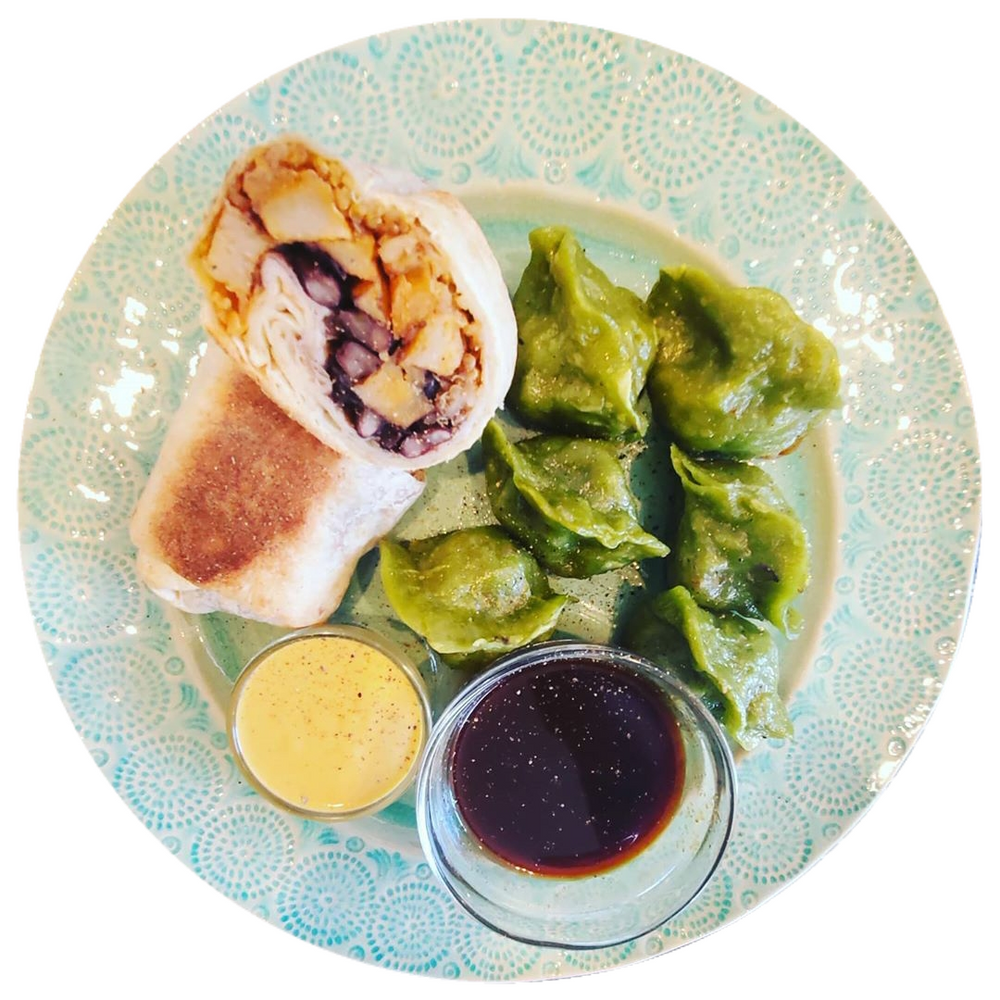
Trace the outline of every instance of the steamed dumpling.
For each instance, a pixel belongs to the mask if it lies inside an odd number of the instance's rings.
[[[657,420],[687,451],[716,453],[738,459],[772,456],[788,451],[837,403],[840,380],[837,351],[825,336],[799,318],[785,299],[767,288],[726,288],[699,270],[680,267],[662,271],[646,302],[662,337],[646,388]]]
[[[787,634],[799,624],[799,616],[791,606],[809,581],[808,544],[803,526],[771,477],[755,465],[719,459],[694,459],[673,446],[670,457],[681,482],[685,501],[675,551],[677,581],[687,587],[700,606],[719,611],[730,611],[767,620]]]
[[[530,235],[531,256],[513,300],[518,329],[517,363],[508,402],[518,417],[531,426],[554,432],[604,438],[636,437],[645,432],[647,421],[637,406],[656,349],[657,333],[641,299],[628,289],[616,286],[588,257],[569,229],[553,227],[534,230]]]
[[[476,669],[509,650],[550,636],[569,597],[553,593],[546,577],[532,556],[520,549],[500,527],[484,526],[458,530],[418,541],[398,542],[386,538],[380,544],[380,569],[382,582],[392,608],[403,622],[420,635],[451,664]]]
[[[752,749],[764,739],[790,737],[794,727],[779,693],[779,655],[771,634],[759,624],[734,613],[717,613],[699,607],[685,587],[677,586],[653,599],[645,610],[645,615],[627,629],[623,641],[628,647],[668,669],[680,668],[699,675],[708,705],[714,708],[726,730],[744,749]]]
[[[542,435],[514,444],[507,440],[498,421],[488,424],[483,439],[487,492],[495,517],[552,572],[567,577],[585,577],[621,567],[636,560],[667,555],[668,547],[643,529],[638,520],[638,504],[630,489],[614,444],[601,440]]]

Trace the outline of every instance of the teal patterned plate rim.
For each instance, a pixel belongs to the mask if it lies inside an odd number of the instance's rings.
[[[21,540],[27,593],[46,662],[73,724],[102,772],[152,835],[210,885],[274,925],[330,951],[385,967],[449,979],[546,979],[611,967],[663,953],[726,925],[802,874],[863,815],[897,770],[928,718],[955,654],[970,598],[979,539],[981,482],[974,416],[958,352],[933,291],[899,230],[861,183],[815,136],[768,101],[711,67],[659,46],[594,28],[527,21],[482,21],[424,25],[366,38],[305,60],[238,96],[191,131],[146,173],[98,235],[61,301],[42,353],[25,423],[19,481]],[[184,264],[186,249],[229,164],[242,150],[285,131],[302,132],[342,156],[403,166],[464,199],[480,215],[510,282],[525,258],[510,247],[524,233],[495,207],[515,203],[523,221],[541,216],[589,224],[595,253],[641,292],[656,262],[642,247],[661,238],[665,255],[693,258],[743,283],[771,286],[838,346],[844,373],[844,405],[791,465],[786,482],[810,529],[817,566],[807,599],[813,626],[799,639],[785,685],[797,736],[739,758],[740,800],[733,837],[718,871],[694,904],[656,930],[624,945],[585,952],[535,948],[510,941],[475,923],[432,877],[406,811],[330,827],[281,814],[241,782],[225,740],[225,645],[246,641],[224,620],[197,622],[162,605],[138,583],[127,522],[200,354],[199,294]]]

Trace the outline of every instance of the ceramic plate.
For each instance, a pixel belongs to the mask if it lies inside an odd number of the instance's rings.
[[[64,704],[99,768],[152,834],[208,883],[275,926],[324,948],[391,969],[462,979],[539,979],[610,967],[663,952],[722,927],[803,873],[863,815],[902,762],[935,702],[958,642],[970,593],[978,541],[980,480],[974,421],[958,354],[931,287],[894,224],[837,157],[779,109],[723,74],[682,55],[629,38],[579,26],[498,21],[425,26],[374,37],[311,58],[243,93],[193,131],[147,172],[96,239],[65,295],[43,350],[23,437],[20,494],[25,579],[43,651]],[[576,952],[534,948],[509,941],[475,923],[436,882],[422,858],[408,801],[358,823],[323,827],[271,808],[241,781],[227,747],[223,721],[232,676],[272,630],[220,615],[198,619],[175,612],[145,592],[136,575],[127,522],[201,353],[200,294],[184,264],[187,247],[231,160],[248,147],[289,129],[306,134],[341,155],[403,166],[458,195],[479,219],[513,287],[527,258],[526,233],[536,224],[566,222],[614,279],[644,294],[661,264],[693,261],[736,283],[772,286],[836,343],[844,368],[844,406],[794,454],[770,465],[811,534],[813,579],[801,605],[808,626],[783,652],[783,686],[797,735],[739,757],[740,803],[732,841],[717,874],[689,909],[648,935],[615,948]],[[430,474],[427,493],[398,529],[413,538],[488,518],[474,452]],[[607,638],[620,605],[643,581],[625,571],[573,586],[579,601],[564,628],[587,638]],[[371,555],[363,560],[339,617],[378,623],[388,614]],[[651,528],[658,518],[656,464],[651,458],[640,489]],[[438,708],[460,679],[442,670],[435,681]]]

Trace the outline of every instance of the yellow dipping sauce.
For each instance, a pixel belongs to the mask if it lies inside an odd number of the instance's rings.
[[[303,814],[357,814],[378,803],[388,804],[412,777],[428,731],[427,705],[413,678],[396,660],[372,645],[351,636],[325,633],[299,636],[277,645],[250,664],[236,687],[230,721],[234,748],[246,771],[263,792]]]

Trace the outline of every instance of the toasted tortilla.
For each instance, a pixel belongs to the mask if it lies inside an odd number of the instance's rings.
[[[372,466],[340,455],[323,444],[272,402],[213,344],[209,344],[188,394],[172,420],[162,448],[133,517],[129,530],[137,550],[139,575],[156,594],[185,611],[196,613],[223,611],[282,626],[300,627],[324,621],[339,606],[359,557],[387,533],[422,492],[423,483],[409,473]]]

